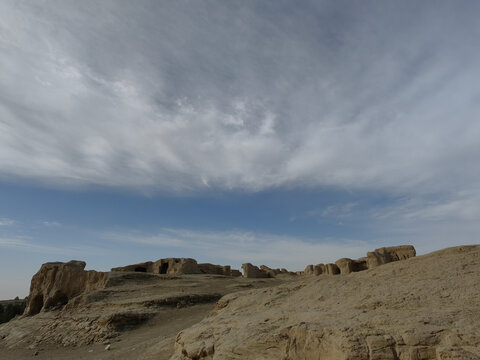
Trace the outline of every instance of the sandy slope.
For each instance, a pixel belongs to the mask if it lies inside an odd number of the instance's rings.
[[[0,326],[0,359],[30,359],[38,351],[37,359],[167,359],[172,355],[175,336],[178,332],[202,320],[214,307],[216,301],[223,295],[245,289],[277,285],[289,279],[249,279],[210,275],[165,276],[140,273],[112,273],[107,288],[86,293],[74,299],[62,309],[40,313],[34,316],[23,316]],[[111,343],[111,350],[105,351],[106,343]]]
[[[174,360],[190,360],[211,359],[221,360],[236,359],[295,359],[368,360],[407,359],[411,360],[432,359],[480,359],[480,246],[453,248],[364,271],[347,275],[309,277],[302,280],[283,284],[277,287],[230,294],[222,298],[211,315],[192,327],[181,332],[176,339]]]
[[[0,326],[0,359],[124,359],[221,360],[238,359],[403,360],[480,359],[480,246],[454,248],[348,275],[325,276],[283,276],[276,279],[251,279],[206,275],[165,276],[136,273],[113,274],[106,288],[80,295],[62,309],[21,317]],[[107,343],[111,344],[110,351],[104,350]]]

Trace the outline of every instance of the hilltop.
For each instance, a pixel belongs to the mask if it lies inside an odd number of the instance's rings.
[[[452,248],[417,257],[412,246],[378,249],[357,260],[343,258],[332,264],[308,265],[303,272],[293,273],[286,270],[243,264],[244,276],[226,266],[198,264],[192,259],[166,259],[116,268],[108,273],[84,271],[85,262],[46,263],[34,277],[25,315],[0,326],[0,348],[4,359],[30,359],[35,353],[39,359],[160,359],[185,360],[272,359],[418,360],[480,359],[480,246],[467,246]]]

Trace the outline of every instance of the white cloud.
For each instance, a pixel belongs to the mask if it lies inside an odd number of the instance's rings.
[[[370,210],[370,218],[377,220],[388,220],[395,219],[404,221],[431,222],[475,221],[480,222],[480,190],[465,190],[450,195],[450,197],[444,198],[430,197],[424,198],[420,197],[410,198],[401,198],[391,204],[381,207],[377,207]]]
[[[0,226],[8,226],[14,224],[15,222],[14,220],[6,218],[0,218]]]
[[[368,4],[363,7],[342,8],[341,15],[356,20],[337,23],[328,16],[331,7],[323,5],[298,18],[279,12],[262,13],[258,8],[246,6],[239,15],[230,5],[219,3],[210,18],[202,4],[165,3],[154,5],[105,2],[93,13],[89,10],[93,2],[45,2],[41,7],[32,2],[3,1],[0,7],[0,67],[0,176],[26,178],[65,186],[100,185],[171,191],[200,190],[206,188],[257,190],[281,186],[311,187],[332,186],[349,189],[369,189],[401,193],[445,193],[454,188],[472,188],[479,180],[480,130],[478,103],[480,84],[471,80],[480,77],[478,47],[472,46],[480,29],[473,12],[420,6],[413,13],[401,6]],[[212,19],[240,19],[226,28]],[[317,23],[323,17],[330,21]]]
[[[42,221],[42,224],[47,227],[57,227],[61,226],[61,223],[56,221]]]
[[[6,248],[15,249],[25,253],[38,253],[45,254],[40,257],[43,258],[50,258],[53,256],[51,255],[60,256],[65,259],[67,257],[71,258],[76,257],[82,258],[100,255],[105,256],[107,251],[102,247],[95,244],[81,244],[77,245],[72,243],[66,244],[60,242],[50,241],[40,238],[28,236],[13,235],[11,236],[6,236],[0,236],[0,248],[4,247]],[[37,256],[36,261],[38,262],[39,258]]]
[[[51,246],[40,244],[34,242],[30,239],[11,237],[0,237],[0,247],[5,247],[19,249],[23,251],[32,252],[37,252],[51,254],[66,254],[66,255],[78,253],[78,249],[68,248],[64,248],[57,246]]]
[[[0,1],[0,179],[22,178],[55,186],[103,186],[128,188],[143,192],[160,191],[182,194],[198,191],[232,190],[255,191],[276,188],[318,188],[351,191],[363,190],[398,200],[368,212],[377,230],[387,229],[396,242],[421,236],[429,240],[426,230],[444,239],[442,243],[471,240],[479,222],[480,138],[480,82],[471,80],[480,78],[480,48],[475,46],[480,34],[480,25],[473,9],[449,4],[433,8],[426,3],[379,4],[373,1],[347,7],[313,2],[307,11],[292,2],[295,12],[279,8],[276,1],[262,9],[250,3],[239,9],[223,1],[207,9],[203,3],[168,3],[92,1],[34,2]],[[256,241],[236,240],[246,246],[238,253],[232,244],[222,255],[229,256],[230,252],[253,262],[263,252],[272,256],[261,261],[287,260],[283,254],[296,250],[286,244],[297,244],[301,257],[333,250],[293,239],[271,238],[272,246],[257,235]],[[291,222],[306,216],[345,219],[365,210],[361,204],[349,203],[311,210],[311,214],[292,214]],[[181,247],[198,246],[191,236],[164,231],[160,234],[137,237],[146,244]],[[213,235],[204,235],[206,244],[214,244]]]
[[[356,203],[351,202],[349,203],[337,205],[331,205],[326,208],[322,211],[321,212],[321,216],[323,217],[332,216],[336,217],[340,219],[342,218],[351,217],[355,208],[359,205]],[[314,215],[318,215],[318,212],[313,211],[308,214]]]

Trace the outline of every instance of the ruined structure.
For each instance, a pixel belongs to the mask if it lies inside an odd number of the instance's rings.
[[[372,252],[368,252],[367,255],[366,262],[369,269],[383,264],[395,261],[404,260],[416,256],[416,252],[414,247],[410,245],[402,245],[404,246],[384,247],[376,249]]]
[[[335,263],[311,265],[307,265],[304,271],[298,272],[296,273],[300,275],[318,275],[325,274],[329,275],[344,274],[348,274],[353,272],[357,272],[373,268],[383,264],[406,259],[416,256],[416,252],[414,247],[410,245],[401,245],[403,246],[383,247],[367,253],[367,256],[355,260],[347,258],[342,258],[336,261]]]
[[[57,262],[43,264],[39,271],[33,276],[25,314],[33,315],[45,310],[67,304],[69,300],[85,292],[104,288],[109,277],[108,273],[92,271],[85,271],[85,262],[73,260],[67,263]],[[368,253],[366,257],[355,260],[347,258],[342,258],[333,263],[325,264],[309,265],[298,275],[318,275],[325,274],[329,275],[346,274],[374,268],[385,263],[407,259],[416,255],[414,247],[409,245],[386,247],[380,248]],[[237,270],[232,270],[230,266],[224,266],[207,263],[198,264],[195,259],[187,258],[164,258],[154,262],[150,261],[111,269],[112,272],[139,272],[155,274],[175,275],[188,274],[210,274],[236,277],[243,275]],[[273,269],[263,265],[259,267],[246,262],[242,266],[244,278],[273,278],[280,274],[293,274],[284,269]]]
[[[86,262],[73,260],[66,263],[60,262],[52,262],[43,264],[38,272],[32,278],[28,300],[25,314],[30,315],[34,315],[43,310],[65,305],[68,301],[84,292],[104,288],[108,278],[108,273],[93,271],[85,271]]]
[[[242,264],[243,276],[247,278],[273,278],[277,276],[275,275],[282,274],[286,274],[295,275],[295,273],[289,271],[284,268],[280,269],[273,269],[265,265],[261,265],[260,267],[255,266],[250,263]]]
[[[205,263],[198,264],[195,259],[187,258],[163,258],[165,259],[160,259],[154,262],[147,262],[130,265],[122,267],[113,268],[110,270],[115,272],[120,271],[126,271],[143,272],[157,274],[177,275],[184,274],[212,274],[228,276],[241,276],[241,273],[237,270],[232,270],[230,266],[224,266]]]
[[[249,263],[242,264],[242,268],[244,273],[243,276],[247,278],[272,278],[279,274],[314,275],[318,276],[324,274],[328,275],[347,274],[361,271],[373,268],[377,266],[391,262],[407,259],[416,255],[415,247],[409,245],[400,245],[402,246],[384,247],[367,253],[367,256],[355,260],[347,258],[341,258],[334,263],[311,265],[307,265],[303,271],[298,271],[295,273],[289,272],[285,269],[272,269],[262,264],[260,268]]]
[[[264,270],[250,263],[244,263],[243,265],[242,263],[243,276],[247,278],[268,278],[269,274]]]

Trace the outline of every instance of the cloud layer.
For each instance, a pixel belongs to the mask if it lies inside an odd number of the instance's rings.
[[[199,190],[207,188],[257,190],[280,186],[307,187],[327,186],[421,193],[452,193],[453,189],[478,190],[480,145],[480,90],[479,49],[475,44],[480,35],[480,27],[471,6],[434,2],[387,4],[306,4],[303,8],[289,2],[177,2],[123,1],[42,1],[7,1],[0,3],[0,176],[34,180],[62,186],[95,185],[171,191]]]

